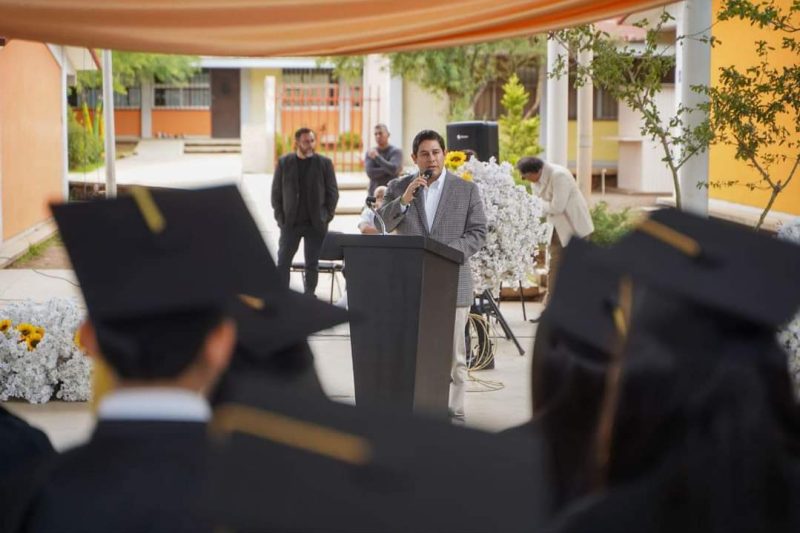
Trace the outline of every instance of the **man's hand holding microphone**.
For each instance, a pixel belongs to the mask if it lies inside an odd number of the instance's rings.
[[[434,172],[428,168],[422,173],[417,175],[409,184],[400,200],[401,205],[405,206],[409,205],[418,194],[421,187],[428,187],[428,182]]]

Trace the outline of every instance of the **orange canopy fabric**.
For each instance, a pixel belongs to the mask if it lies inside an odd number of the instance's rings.
[[[360,54],[453,46],[526,35],[604,19],[669,3],[662,0],[250,0],[0,0],[0,36],[61,44],[121,50],[208,55],[251,56]]]

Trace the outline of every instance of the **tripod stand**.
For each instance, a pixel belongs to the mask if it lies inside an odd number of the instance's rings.
[[[500,325],[505,335],[507,340],[512,340],[516,346],[520,355],[524,355],[525,352],[501,312],[490,291],[486,290],[477,298],[477,303],[473,305],[473,312],[484,315],[488,321],[489,317],[494,317]]]

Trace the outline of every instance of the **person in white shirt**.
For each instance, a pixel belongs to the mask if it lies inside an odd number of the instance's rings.
[[[532,183],[534,190],[544,201],[547,220],[554,228],[549,248],[550,260],[548,275],[548,289],[545,303],[553,291],[562,249],[572,237],[586,238],[595,230],[587,203],[577,186],[576,180],[567,168],[546,162],[536,157],[525,157],[518,161],[517,168],[523,179]]]
[[[363,210],[357,227],[362,234],[379,234],[381,233],[375,222],[375,212],[369,207],[365,206]],[[375,209],[380,209],[382,205],[387,188],[386,186],[380,186],[375,189]]]

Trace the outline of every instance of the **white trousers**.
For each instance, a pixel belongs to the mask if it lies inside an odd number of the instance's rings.
[[[455,322],[453,336],[453,348],[451,372],[451,380],[449,394],[449,412],[451,417],[463,420],[465,416],[465,407],[464,409],[467,374],[465,336],[464,334],[469,312],[469,307],[456,307]]]

